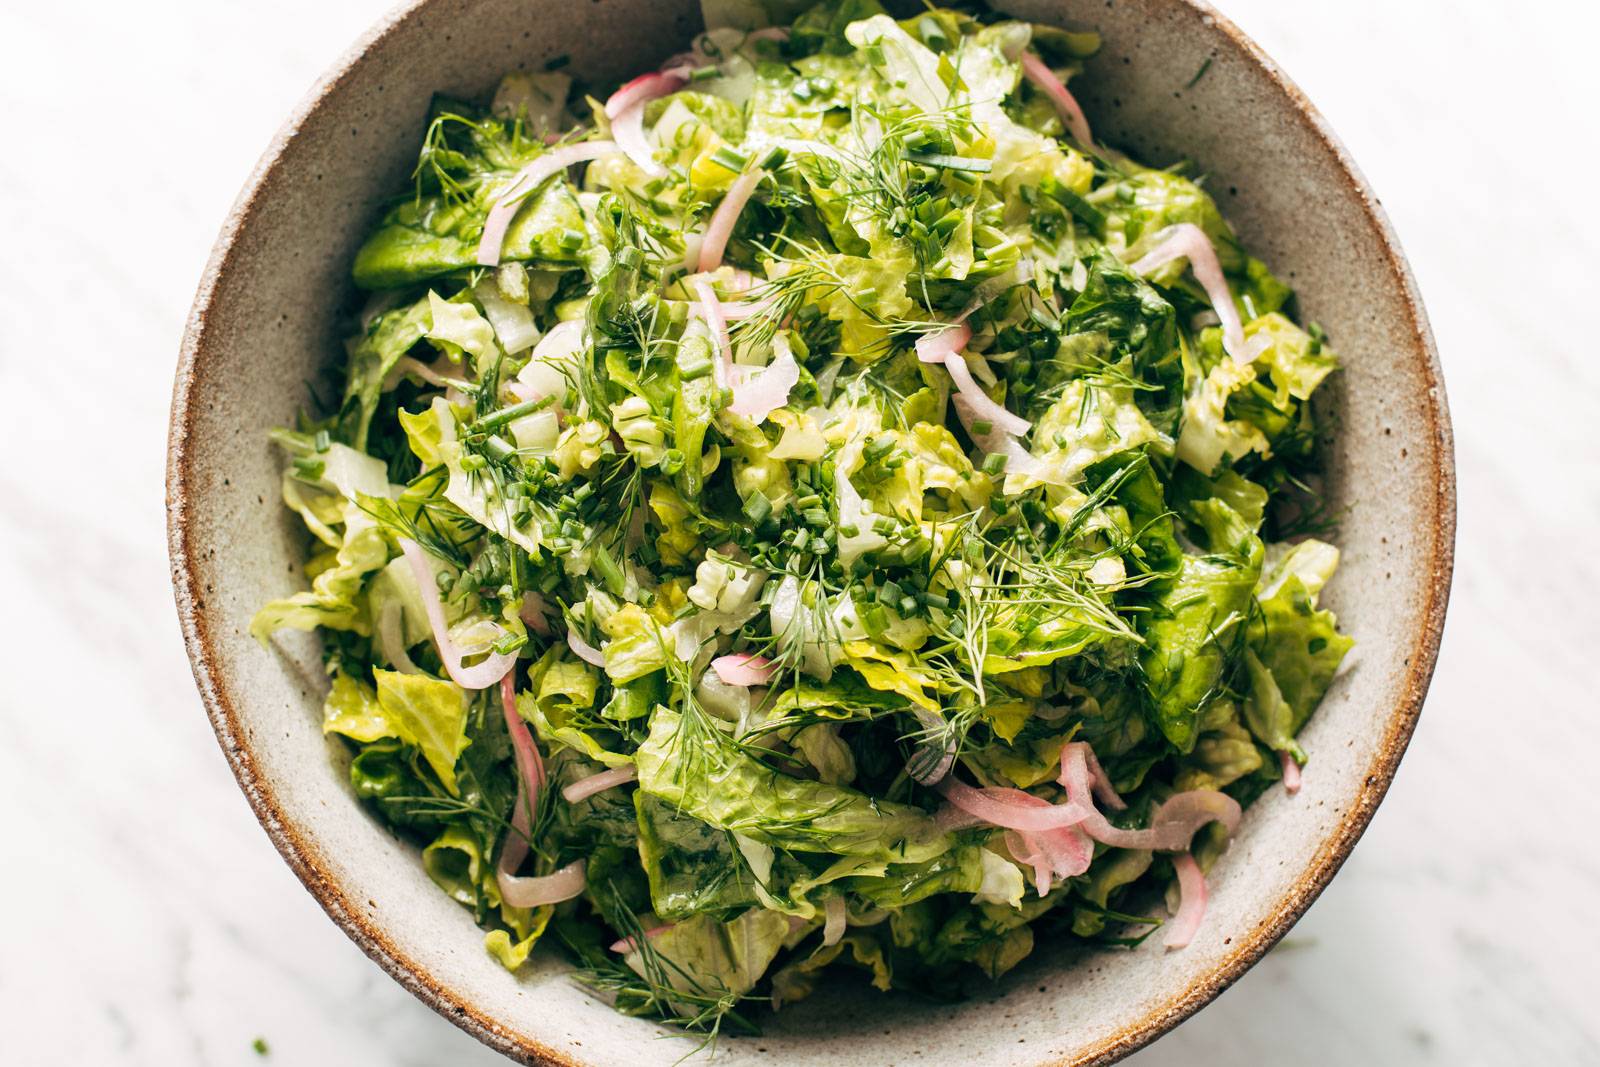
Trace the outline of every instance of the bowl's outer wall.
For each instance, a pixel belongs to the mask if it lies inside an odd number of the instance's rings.
[[[1330,407],[1343,423],[1331,449],[1332,498],[1345,509],[1343,567],[1325,595],[1358,642],[1359,666],[1337,683],[1303,737],[1312,759],[1298,797],[1272,792],[1251,810],[1235,843],[1211,874],[1211,909],[1201,935],[1185,952],[1166,954],[1157,946],[1073,962],[1048,943],[1009,979],[961,1004],[935,1007],[849,988],[784,1011],[761,1038],[727,1043],[732,1060],[820,1064],[1109,1062],[1144,1044],[1215,996],[1281,936],[1337,870],[1387,786],[1421,707],[1442,626],[1453,550],[1454,480],[1449,429],[1437,360],[1416,293],[1381,211],[1315,113],[1266,59],[1220,17],[1185,0],[1007,4],[1020,17],[1102,31],[1106,46],[1077,87],[1100,136],[1148,160],[1199,159],[1221,206],[1251,248],[1298,288],[1302,313],[1325,324],[1348,369],[1330,381]],[[472,97],[491,89],[501,71],[563,56],[597,88],[679,51],[699,23],[694,2],[425,0],[388,17],[321,83],[269,149],[230,217],[200,287],[174,389],[168,517],[178,606],[200,689],[228,759],[272,839],[318,900],[364,950],[422,999],[491,1045],[529,1062],[670,1064],[686,1046],[585,996],[548,960],[512,979],[485,954],[470,916],[428,882],[415,857],[356,806],[318,726],[323,677],[312,639],[286,633],[264,650],[246,632],[261,603],[301,586],[305,538],[278,500],[279,464],[262,433],[312,402],[304,386],[336,362],[349,259],[385,196],[404,185],[432,91]]]

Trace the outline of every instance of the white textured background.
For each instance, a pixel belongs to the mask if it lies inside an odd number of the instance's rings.
[[[172,0],[139,4],[104,1],[0,8],[0,550],[0,1063],[183,1066],[261,1063],[250,1042],[265,1037],[273,1064],[486,1065],[499,1061],[394,985],[329,922],[277,857],[231,779],[203,716],[182,651],[167,579],[161,486],[170,380],[186,311],[214,234],[257,155],[312,80],[383,10],[382,0]],[[1340,132],[1393,216],[1433,317],[1454,413],[1460,478],[1459,564],[1445,645],[1426,713],[1390,796],[1342,874],[1280,948],[1208,1009],[1132,1061],[1142,1067],[1279,1062],[1330,1064],[1600,1063],[1600,846],[1600,700],[1590,680],[1600,654],[1600,355],[1595,344],[1600,248],[1594,106],[1600,97],[1594,5],[1541,0],[1509,5],[1479,0],[1230,0],[1223,9],[1285,66]]]

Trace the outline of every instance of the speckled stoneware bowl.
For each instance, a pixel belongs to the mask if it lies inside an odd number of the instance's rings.
[[[1451,574],[1455,502],[1451,438],[1438,361],[1413,281],[1374,197],[1318,114],[1266,56],[1223,18],[1193,0],[1015,1],[1009,9],[1022,18],[1101,31],[1105,48],[1075,85],[1098,132],[1152,163],[1193,157],[1248,245],[1298,288],[1303,311],[1326,326],[1347,366],[1325,389],[1342,427],[1330,451],[1331,495],[1348,510],[1341,538],[1345,562],[1325,596],[1358,643],[1359,666],[1336,683],[1302,739],[1312,758],[1299,796],[1273,790],[1249,811],[1236,841],[1211,873],[1211,904],[1202,932],[1186,951],[1165,953],[1155,939],[1141,950],[1076,958],[1048,943],[985,996],[941,1007],[848,984],[775,1016],[764,1037],[725,1042],[719,1057],[745,1064],[1105,1064],[1144,1045],[1211,1000],[1266,952],[1330,881],[1374,813],[1411,735],[1435,661]],[[226,222],[198,291],[177,373],[170,439],[169,536],[177,604],[199,688],[225,754],[274,844],[334,920],[399,983],[487,1044],[525,1062],[642,1065],[676,1061],[688,1047],[587,997],[547,958],[513,978],[485,954],[469,914],[432,886],[412,853],[356,805],[318,727],[323,677],[313,640],[285,633],[264,650],[246,632],[257,606],[302,584],[303,534],[279,501],[279,462],[263,433],[309,402],[304,384],[341,353],[335,325],[352,253],[384,198],[406,182],[431,92],[482,95],[508,67],[535,67],[562,53],[593,86],[611,84],[680,50],[699,27],[695,0],[421,0],[390,15],[334,67],[271,144]]]

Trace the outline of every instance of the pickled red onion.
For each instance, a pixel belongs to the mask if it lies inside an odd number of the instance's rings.
[[[736,654],[719,657],[711,661],[711,667],[725,685],[747,687],[768,685],[778,668],[771,660],[757,655]]]
[[[1203,875],[1192,855],[1186,852],[1173,856],[1173,864],[1177,874],[1179,890],[1179,907],[1169,927],[1164,943],[1168,948],[1179,949],[1186,947],[1192,940],[1204,918],[1207,901],[1207,889]]]
[[[701,272],[716,271],[721,265],[728,241],[739,216],[765,174],[762,169],[753,168],[742,171],[732,184],[713,214],[701,243],[697,268]]]
[[[421,548],[409,538],[400,538],[399,543],[419,587],[441,661],[451,679],[463,689],[482,690],[495,684],[510,671],[516,660],[516,653],[491,653],[484,659],[470,668],[463,665],[463,653],[450,637],[436,580]]]
[[[476,261],[483,266],[498,266],[507,231],[520,205],[531,194],[549,177],[575,164],[591,160],[618,149],[618,143],[601,140],[572,144],[553,149],[537,158],[522,169],[488,213],[478,247]]]
[[[1093,144],[1087,119],[1076,99],[1050,68],[1032,51],[1023,53],[1022,67],[1025,77],[1045,94],[1055,107],[1067,129],[1082,146],[1089,147]]]
[[[567,803],[575,803],[595,794],[636,780],[636,769],[632,766],[613,769],[588,776],[571,783],[563,788],[562,794]]]

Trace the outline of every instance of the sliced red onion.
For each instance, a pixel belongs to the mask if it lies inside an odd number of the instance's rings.
[[[651,100],[679,91],[688,83],[687,70],[681,67],[663,71],[651,72],[635,78],[624,85],[605,102],[604,110],[611,123],[614,141],[634,163],[652,177],[664,175],[667,171],[655,159],[643,131],[643,118],[645,107]]]
[[[728,408],[732,413],[746,417],[760,425],[772,412],[787,404],[792,390],[799,380],[800,368],[789,345],[780,336],[774,340],[775,358],[767,366],[737,377],[733,387],[733,399]]]
[[[536,800],[545,783],[545,772],[540,751],[526,722],[515,709],[515,671],[506,674],[500,681],[500,693],[503,714],[513,746],[516,764],[519,771],[519,788],[524,786]],[[524,818],[530,814],[520,802],[517,809]]]
[[[545,773],[539,750],[526,723],[516,711],[514,671],[509,671],[500,681],[500,690],[502,711],[512,744],[517,776],[517,792],[512,813],[511,826],[504,841],[496,877],[512,878],[529,851],[533,812],[543,787]]]
[[[396,669],[402,673],[411,674],[421,673],[409,656],[404,639],[404,611],[399,601],[391,600],[385,604],[376,623],[376,643],[379,649]]]
[[[1087,871],[1093,859],[1094,844],[1079,827],[1071,826],[1040,832],[1007,831],[1004,839],[1008,849],[1018,862],[1033,868],[1035,888],[1041,898],[1049,892],[1053,880],[1077,877]]]
[[[1014,788],[976,788],[965,785],[953,777],[948,777],[937,786],[952,805],[995,826],[1032,833],[1037,833],[1077,825],[1094,813],[1077,803],[1056,804]]]
[[[548,616],[551,609],[548,603],[541,594],[535,591],[528,591],[524,596],[519,615],[530,630],[542,637],[549,637],[552,632]]]
[[[1249,363],[1255,357],[1247,349],[1240,318],[1213,246],[1203,230],[1191,223],[1181,223],[1167,228],[1157,235],[1160,241],[1153,248],[1131,266],[1135,273],[1145,276],[1177,259],[1186,258],[1195,277],[1204,289],[1222,328],[1224,348],[1236,362]]]
[[[700,247],[698,266],[700,272],[716,271],[721,265],[728,241],[739,216],[765,174],[760,168],[752,168],[741,172],[731,185],[710,219]]]
[[[1042,848],[1032,836],[1026,836],[1017,831],[1009,830],[1003,836],[1008,850],[1015,861],[1033,869],[1035,886],[1038,896],[1043,897],[1050,891],[1053,875],[1053,868]]]
[[[922,334],[915,343],[915,351],[920,361],[927,363],[943,363],[952,355],[956,354],[970,342],[973,330],[963,321],[959,321],[949,326]]]
[[[450,637],[435,577],[420,546],[408,538],[400,538],[399,543],[416,579],[442,663],[451,679],[463,689],[482,690],[500,681],[515,664],[516,653],[491,653],[482,661],[471,667],[462,666],[463,654]]]
[[[716,363],[718,384],[727,387],[732,387],[734,375],[731,344],[721,301],[717,297],[708,279],[703,275],[695,275],[686,280],[697,296],[699,310],[712,336],[717,353]]]
[[[552,149],[524,167],[488,213],[478,247],[477,263],[486,266],[498,266],[506,233],[520,205],[531,194],[549,177],[571,166],[618,150],[618,143],[601,140],[572,144]]]
[[[957,740],[954,735],[943,729],[944,721],[935,713],[922,709],[915,709],[913,713],[928,736],[918,743],[916,749],[906,764],[906,771],[915,780],[925,786],[933,786],[946,778],[953,764],[957,751]],[[937,738],[940,733],[945,735],[944,743],[940,745]]]
[[[1179,949],[1186,947],[1200,928],[1205,915],[1207,900],[1207,887],[1202,872],[1191,854],[1184,852],[1173,857],[1172,862],[1177,873],[1180,898],[1179,907],[1168,928],[1164,943],[1168,948]]]
[[[598,773],[578,780],[564,787],[561,794],[568,803],[576,803],[588,797],[604,791],[637,780],[636,770],[632,765]]]
[[[573,653],[583,661],[597,667],[604,667],[605,661],[603,653],[587,642],[573,631],[569,629],[566,635],[566,643]]]
[[[583,893],[586,887],[586,860],[579,859],[545,876],[516,877],[498,871],[497,880],[504,902],[514,907],[531,908],[558,903],[575,898]]]
[[[829,896],[824,903],[825,920],[823,930],[823,946],[831,946],[839,942],[845,933],[847,916],[845,899],[841,896]]]
[[[1299,792],[1302,784],[1302,768],[1291,753],[1283,750],[1280,754],[1282,765],[1282,777],[1285,790],[1288,794],[1293,795]]]
[[[933,820],[940,832],[951,833],[973,828],[978,826],[987,825],[986,820],[961,809],[951,804],[946,804],[934,813]]]
[[[1078,143],[1085,147],[1093,147],[1089,125],[1081,107],[1069,90],[1039,56],[1029,50],[1022,55],[1022,67],[1025,77],[1048,97],[1056,109],[1067,129]]]
[[[1039,481],[1054,484],[1064,484],[1060,474],[1029,452],[1014,436],[993,426],[985,433],[976,429],[976,423],[980,420],[964,396],[958,393],[952,400],[958,417],[979,449],[987,454],[1000,454],[1007,459],[1005,470],[1006,474],[1019,474],[1032,477]]]
[[[725,685],[747,687],[768,685],[777,671],[777,666],[770,660],[759,655],[736,654],[719,657],[711,661],[711,667]]]
[[[1220,821],[1230,835],[1235,831],[1242,813],[1236,800],[1217,790],[1193,790],[1176,794],[1163,803],[1152,816],[1150,829],[1126,830],[1114,827],[1092,805],[1087,743],[1077,742],[1063,746],[1059,783],[1066,789],[1069,803],[1089,807],[1089,813],[1081,822],[1082,829],[1093,839],[1113,847],[1144,850],[1187,851],[1194,833],[1209,822]]]
[[[959,352],[971,341],[972,329],[965,321],[970,309],[957,322],[942,329],[923,334],[914,346],[920,361],[927,363],[941,363],[946,367],[959,394],[977,419],[988,421],[994,430],[1013,435],[1026,434],[1031,428],[1031,424],[992,400],[975,381],[969,367]]]
[[[609,946],[610,951],[624,954],[634,951],[636,946],[636,939],[632,937],[625,937],[614,942]],[[663,924],[643,931],[642,935],[646,940],[651,939],[672,928],[673,924]]]
[[[1117,792],[1090,745],[1080,741],[1083,746],[1092,791],[1095,797],[1112,810],[1125,810],[1127,805]]]
[[[1033,841],[1041,850],[1057,879],[1080,876],[1088,870],[1094,856],[1094,843],[1085,833],[1081,826],[1073,826],[1036,834],[1023,834],[1024,839]]]
[[[519,877],[514,874],[529,852],[533,810],[543,787],[545,773],[537,745],[525,722],[515,709],[514,672],[507,672],[500,682],[501,706],[512,745],[518,773],[518,786],[510,827],[503,844],[495,877],[504,901],[514,907],[536,907],[568,900],[581,894],[586,886],[585,863],[580,860],[546,876]]]

